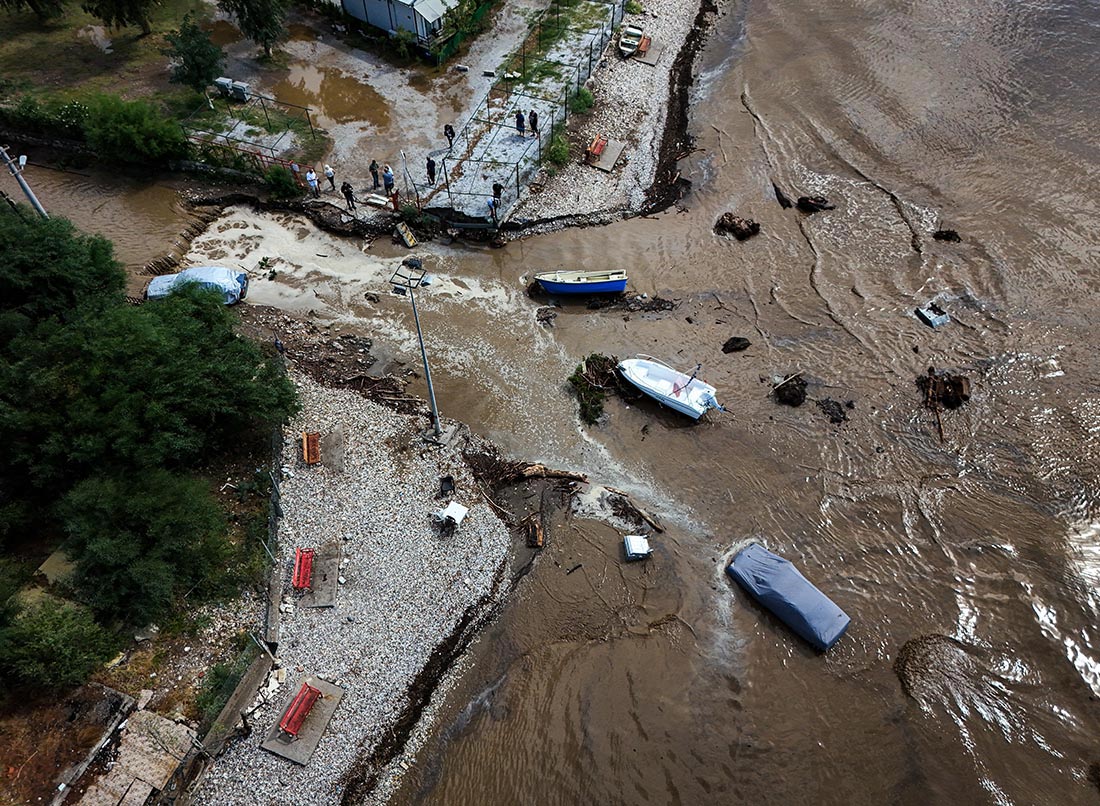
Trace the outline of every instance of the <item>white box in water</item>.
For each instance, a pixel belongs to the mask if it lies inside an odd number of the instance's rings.
[[[624,537],[624,547],[627,560],[639,560],[644,559],[650,556],[652,552],[648,539],[644,536],[638,535],[628,535]]]
[[[442,510],[435,513],[434,516],[436,520],[442,523],[457,526],[460,524],[468,512],[468,508],[456,502],[452,501]]]

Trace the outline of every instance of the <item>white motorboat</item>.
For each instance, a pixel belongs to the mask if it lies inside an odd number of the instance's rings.
[[[709,409],[713,408],[724,411],[715,398],[716,388],[695,377],[694,373],[689,375],[674,369],[650,356],[642,355],[636,358],[622,360],[617,366],[624,378],[643,392],[663,404],[695,419],[699,418]]]

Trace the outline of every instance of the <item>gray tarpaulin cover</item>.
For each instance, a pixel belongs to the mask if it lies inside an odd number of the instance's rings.
[[[247,273],[222,267],[209,266],[188,268],[179,273],[155,277],[149,284],[145,295],[150,300],[164,298],[175,288],[184,283],[198,283],[204,287],[215,289],[223,294],[225,304],[230,305],[234,304],[247,295],[248,282]]]
[[[739,552],[727,568],[727,572],[750,594],[796,633],[820,651],[828,650],[843,634],[851,622],[849,616],[811,583],[787,560],[754,543]]]

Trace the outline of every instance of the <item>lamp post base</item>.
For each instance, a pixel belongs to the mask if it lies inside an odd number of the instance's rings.
[[[454,439],[459,431],[459,425],[451,425],[441,427],[441,434],[436,434],[434,428],[429,428],[421,433],[422,439],[428,443],[440,447],[447,447]]]

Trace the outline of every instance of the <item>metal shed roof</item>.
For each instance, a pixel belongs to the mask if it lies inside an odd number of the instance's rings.
[[[457,0],[395,0],[398,2],[411,7],[423,18],[430,23],[442,18],[447,11],[457,5]]]

